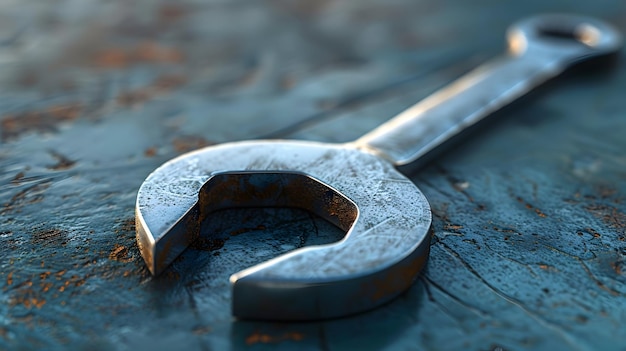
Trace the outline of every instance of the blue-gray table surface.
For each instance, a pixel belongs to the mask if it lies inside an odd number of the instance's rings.
[[[221,212],[203,228],[203,236],[160,277],[150,276],[135,244],[134,207],[137,189],[153,168],[184,152],[215,143],[271,137],[340,142],[354,139],[505,48],[504,31],[513,21],[535,13],[561,11],[598,16],[626,31],[626,3],[622,1],[382,1],[41,1],[1,3],[0,23],[0,349],[170,350],[184,347],[203,350],[254,349],[340,350],[344,349],[435,350],[462,349],[626,350],[626,55],[600,69],[579,70],[496,115],[490,124],[409,176],[429,198],[434,214],[434,234],[428,266],[412,288],[393,302],[370,312],[340,319],[308,323],[274,323],[233,320],[230,314],[229,274],[301,246],[333,242],[342,237],[342,231],[305,212],[288,209],[244,209]]]

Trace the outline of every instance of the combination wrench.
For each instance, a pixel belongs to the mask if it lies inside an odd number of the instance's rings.
[[[413,283],[427,260],[430,242],[432,217],[430,207],[422,192],[395,168],[415,161],[477,122],[577,63],[590,58],[614,53],[621,48],[621,35],[608,24],[592,18],[555,14],[531,17],[512,26],[508,31],[508,49],[504,55],[481,66],[355,141],[343,144],[280,140],[233,142],[205,148],[185,154],[164,164],[149,175],[139,189],[136,205],[136,234],[141,254],[152,274],[159,274],[198,237],[202,222],[217,210],[241,207],[295,207],[313,212],[331,222],[346,232],[345,238],[336,243],[300,248],[232,275],[232,312],[235,317],[274,320],[310,320],[343,316],[374,308],[396,297]]]

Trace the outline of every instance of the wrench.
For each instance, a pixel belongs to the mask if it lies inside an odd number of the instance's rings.
[[[158,276],[199,234],[201,223],[217,210],[240,207],[294,207],[314,212],[345,231],[345,237],[337,243],[301,248],[234,274],[230,278],[232,289],[232,312],[235,317],[274,320],[311,320],[343,316],[371,309],[392,299],[407,289],[417,277],[428,257],[432,218],[429,204],[419,189],[395,168],[413,162],[470,126],[578,62],[616,52],[621,46],[621,35],[606,23],[587,17],[554,14],[536,16],[519,22],[508,29],[508,50],[503,56],[485,64],[405,111],[393,119],[355,141],[343,144],[277,140],[237,142],[208,147],[182,155],[164,164],[149,175],[139,189],[136,205],[136,237],[141,253],[151,273]]]

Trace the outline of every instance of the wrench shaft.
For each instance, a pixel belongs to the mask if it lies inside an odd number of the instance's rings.
[[[545,18],[539,17],[512,27],[508,34],[509,50],[502,56],[486,63],[401,113],[397,116],[354,142],[354,146],[378,155],[399,166],[411,163],[452,138],[467,128],[524,95],[543,83],[558,75],[573,64],[591,57],[605,54],[611,45],[619,45],[620,39],[618,34],[591,19],[577,19],[577,21],[554,21],[555,17]],[[592,40],[594,34],[602,33],[602,40]],[[558,28],[554,27],[555,23],[560,24]]]

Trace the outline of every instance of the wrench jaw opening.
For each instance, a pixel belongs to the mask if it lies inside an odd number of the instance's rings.
[[[214,172],[199,190],[197,203],[192,207],[173,225],[162,235],[153,236],[140,211],[136,210],[136,237],[140,251],[152,275],[158,275],[172,263],[200,234],[200,227],[203,221],[210,219],[211,213],[220,210],[251,207],[287,207],[303,209],[318,215],[346,232],[351,228],[358,215],[358,209],[355,203],[333,188],[301,172],[281,171],[241,171],[237,172]]]

